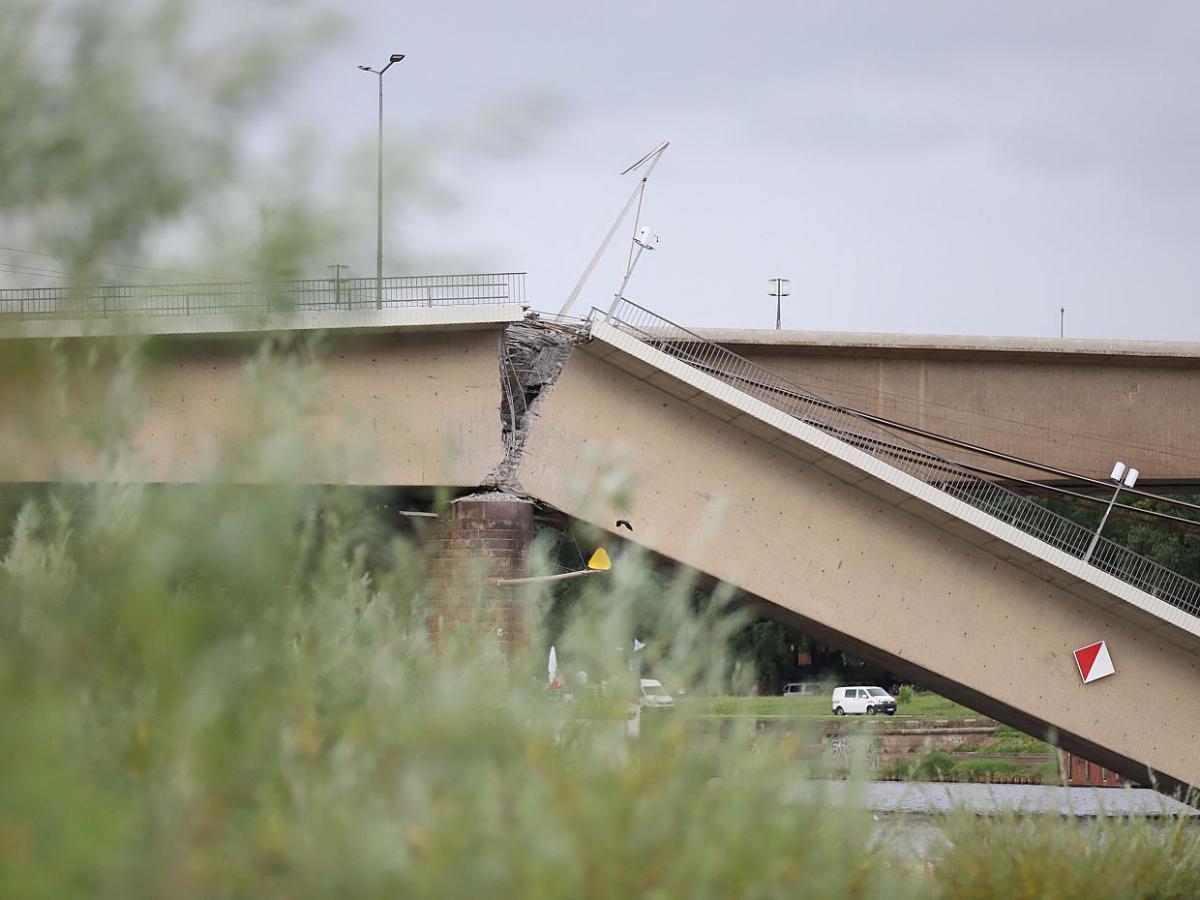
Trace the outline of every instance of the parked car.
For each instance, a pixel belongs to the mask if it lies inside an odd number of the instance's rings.
[[[639,704],[644,708],[672,708],[675,702],[659,680],[642,678],[640,682]]]
[[[885,713],[894,716],[897,707],[896,700],[879,686],[848,686],[834,688],[831,702],[832,712],[836,715]]]
[[[819,683],[811,682],[797,682],[785,684],[783,692],[783,696],[788,697],[805,697],[816,696],[822,692],[822,687]]]

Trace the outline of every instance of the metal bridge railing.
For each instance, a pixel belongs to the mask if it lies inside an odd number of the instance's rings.
[[[261,313],[369,309],[377,304],[377,283],[375,278],[356,278],[264,282],[139,285],[102,285],[86,288],[37,288],[0,290],[0,319],[90,318],[94,317]],[[525,273],[479,274],[386,277],[382,281],[382,307],[387,308],[422,306],[432,307],[525,302]]]
[[[1074,557],[1083,559],[1093,532],[1027,498],[971,472],[779,376],[774,373],[667,320],[630,301],[624,299],[611,314],[593,308],[589,320],[602,320],[639,340],[869,454],[974,507]],[[1089,564],[1190,614],[1200,616],[1200,584],[1107,539],[1101,537],[1088,560]]]

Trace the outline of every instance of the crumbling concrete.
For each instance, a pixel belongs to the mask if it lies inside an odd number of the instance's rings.
[[[536,420],[539,408],[565,366],[573,345],[586,336],[578,329],[531,316],[525,322],[508,326],[502,334],[500,347],[501,415],[502,437],[505,450],[504,458],[483,483],[487,485],[521,492],[516,476],[529,430]]]

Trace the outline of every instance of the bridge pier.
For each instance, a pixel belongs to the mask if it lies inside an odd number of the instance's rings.
[[[428,573],[433,592],[430,599],[429,632],[434,640],[460,627],[481,628],[494,632],[506,647],[514,648],[523,642],[528,633],[528,611],[517,588],[497,586],[497,579],[519,577],[525,574],[526,554],[533,535],[533,501],[507,493],[493,492],[469,495],[453,501],[447,514],[428,540],[429,562]]]

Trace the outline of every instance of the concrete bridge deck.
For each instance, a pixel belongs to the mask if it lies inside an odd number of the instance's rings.
[[[518,318],[515,307],[456,314],[453,332],[427,322],[341,320],[327,347],[327,376],[310,423],[313,444],[335,445],[347,435],[365,453],[337,455],[305,475],[317,481],[361,484],[474,487],[498,478],[567,513],[610,530],[617,517],[633,520],[636,539],[655,552],[742,588],[766,614],[920,681],[982,712],[1036,734],[1054,733],[1065,748],[1143,782],[1149,770],[1164,785],[1200,785],[1200,622],[1187,602],[1187,585],[1133,569],[1117,547],[1098,560],[1109,570],[1079,560],[1074,536],[1025,520],[1020,527],[993,514],[1006,509],[953,472],[832,416],[807,420],[766,401],[779,393],[757,369],[719,377],[718,358],[699,338],[688,362],[686,337],[658,344],[620,322],[593,321],[589,340],[573,346],[529,403],[519,441],[504,433],[504,329]],[[244,346],[220,338],[174,336],[155,364],[151,405],[137,440],[152,480],[186,481],[205,477],[204,461],[249,411],[241,372]],[[60,448],[36,424],[58,388],[83,409],[94,401],[86,378],[53,386],[34,368],[26,378],[0,381],[0,478],[24,481],[97,476],[81,448]],[[1099,639],[1107,640],[1118,672],[1091,685],[1081,685],[1071,650]],[[619,472],[632,483],[630,507],[618,507],[597,486]]]
[[[618,517],[633,521],[635,539],[655,552],[742,588],[757,598],[760,612],[913,677],[972,707],[1034,734],[1055,734],[1061,746],[1143,782],[1149,768],[1163,784],[1200,784],[1200,620],[785,413],[603,321],[594,321],[591,342],[580,346],[539,409],[517,475],[521,487],[533,496],[610,531]],[[1101,638],[1109,642],[1118,674],[1089,685],[1081,684],[1071,651]],[[617,506],[593,487],[615,467],[631,481],[629,506]]]

